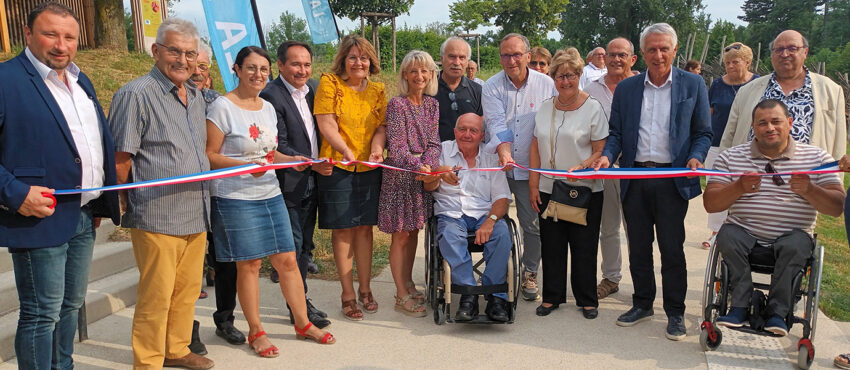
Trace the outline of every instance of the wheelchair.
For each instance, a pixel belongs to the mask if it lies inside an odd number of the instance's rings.
[[[467,294],[484,295],[507,292],[508,298],[507,310],[509,315],[509,321],[503,322],[490,320],[487,315],[482,313],[471,321],[462,321],[457,323],[480,324],[512,324],[515,320],[519,289],[521,245],[519,241],[518,229],[514,220],[506,215],[502,218],[506,223],[511,243],[511,254],[508,263],[506,283],[498,285],[486,286],[479,285],[474,287],[460,286],[451,283],[451,269],[447,261],[442,257],[439,246],[437,231],[437,217],[433,216],[428,220],[425,229],[426,263],[425,275],[426,287],[426,299],[433,311],[434,321],[437,325],[456,322],[452,316],[452,294]],[[483,256],[484,246],[475,244],[475,232],[467,234],[468,250],[473,261],[473,269],[476,279],[480,283],[483,272],[480,268],[485,262]]]
[[[817,235],[813,235],[812,253],[803,268],[797,272],[792,280],[794,294],[791,298],[790,311],[785,321],[790,332],[793,324],[802,324],[803,334],[797,345],[797,366],[802,369],[807,369],[811,366],[815,353],[813,342],[815,337],[824,250],[817,242]],[[712,351],[718,348],[722,341],[722,333],[715,323],[716,318],[727,314],[730,307],[730,292],[728,268],[715,243],[711,246],[705,273],[705,281],[701,303],[703,318],[700,335],[700,344],[705,351]],[[730,329],[758,335],[774,336],[773,333],[758,328],[759,324],[753,324],[753,320],[759,321],[763,314],[769,284],[755,282],[757,274],[770,276],[774,269],[773,253],[767,248],[756,246],[749,256],[754,289],[749,309],[750,325]],[[794,315],[800,302],[804,305],[801,317]]]

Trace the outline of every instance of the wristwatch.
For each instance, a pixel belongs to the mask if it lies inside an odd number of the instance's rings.
[[[491,219],[494,221],[498,221],[498,217],[494,214],[490,214],[489,217]]]

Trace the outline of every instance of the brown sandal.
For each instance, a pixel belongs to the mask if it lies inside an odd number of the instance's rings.
[[[354,321],[363,321],[363,313],[359,308],[356,301],[353,299],[346,301],[342,301],[342,312],[345,318]]]
[[[425,297],[423,292],[416,289],[415,282],[414,284],[412,281],[405,284],[408,292],[408,294],[412,295],[414,299],[416,299],[419,304],[423,304],[425,301]]]
[[[365,312],[371,314],[376,313],[378,309],[378,304],[371,292],[359,292],[359,300],[362,307]]]
[[[611,294],[618,292],[619,288],[617,283],[611,281],[606,278],[603,278],[597,287],[597,295],[599,300],[605,298]]]
[[[427,315],[426,309],[423,305],[419,303],[413,294],[409,294],[403,297],[395,297],[396,302],[394,308],[394,310],[404,314],[408,316],[415,317],[423,317]],[[414,303],[409,307],[407,306],[408,302]]]

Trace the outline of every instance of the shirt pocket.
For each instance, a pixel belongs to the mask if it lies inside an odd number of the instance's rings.
[[[13,175],[17,178],[42,178],[46,175],[46,171],[44,168],[36,167],[18,167],[13,170]]]

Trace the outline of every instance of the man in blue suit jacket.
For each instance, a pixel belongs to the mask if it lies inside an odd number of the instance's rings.
[[[312,51],[307,44],[295,41],[288,41],[281,44],[277,50],[278,66],[281,75],[274,80],[260,93],[260,97],[270,102],[274,107],[277,115],[278,141],[278,151],[287,155],[317,158],[321,142],[320,135],[312,111],[317,82],[310,78],[312,70]],[[311,261],[311,256],[318,201],[316,182],[317,173],[329,176],[333,167],[328,163],[321,163],[301,171],[290,169],[277,170],[276,172],[289,214],[298,258],[298,263],[306,293],[307,289],[306,277],[308,265]],[[331,324],[325,313],[319,310],[307,298],[308,317],[313,324],[321,329]]]
[[[610,132],[602,157],[594,164],[595,168],[605,168],[618,159],[621,167],[679,167],[700,168],[709,148],[711,140],[710,114],[705,84],[700,77],[672,67],[678,46],[675,30],[666,23],[658,23],[643,29],[641,36],[641,52],[648,66],[647,72],[627,79],[618,85],[613,98],[610,121]],[[683,320],[687,282],[686,262],[683,247],[685,238],[684,221],[688,206],[688,201],[701,193],[699,178],[621,180],[621,196],[629,246],[630,270],[635,288],[632,308],[618,318],[617,325],[630,326],[652,317],[656,288],[653,266],[652,245],[655,231],[657,235],[662,264],[663,307],[668,317],[666,337],[672,340],[681,340],[687,335]]]
[[[116,183],[114,152],[111,135],[91,82],[72,61],[76,53],[79,35],[79,22],[72,10],[55,2],[38,5],[29,15],[25,33],[28,47],[21,54],[0,66],[0,200],[0,247],[8,247],[11,252],[20,304],[20,315],[16,331],[15,347],[19,368],[27,369],[71,368],[74,339],[79,309],[84,303],[96,229],[100,217],[110,217],[116,225],[119,221],[118,197],[115,192],[89,192],[82,194],[56,196],[55,209],[51,198],[41,195],[59,189],[93,188]]]

